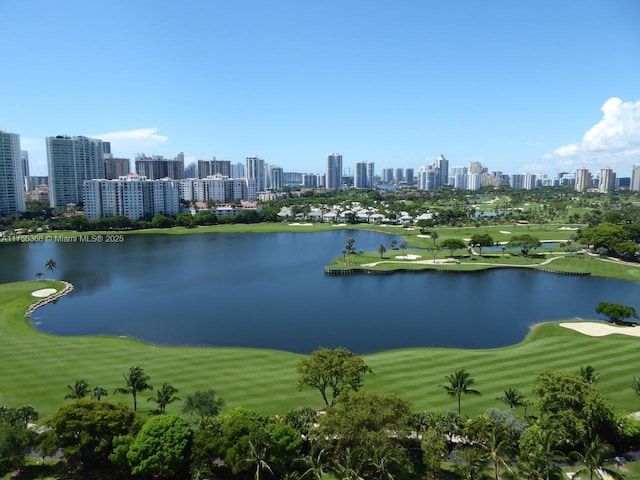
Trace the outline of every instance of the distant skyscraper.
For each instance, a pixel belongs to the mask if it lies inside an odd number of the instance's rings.
[[[591,186],[591,174],[589,170],[585,167],[580,167],[582,168],[577,169],[576,173],[575,186],[575,190],[579,192],[586,192]]]
[[[184,178],[184,155],[181,151],[173,160],[167,159],[160,155],[156,155],[149,157],[144,154],[136,154],[135,165],[136,172],[139,176],[144,177],[150,180],[154,180],[168,178],[176,180]]]
[[[405,175],[406,183],[409,185],[413,185],[415,180],[414,177],[414,169],[412,168],[406,168],[405,171]]]
[[[615,191],[616,174],[611,168],[607,167],[600,170],[600,177],[598,187],[598,191],[602,193],[609,193]]]
[[[13,213],[25,211],[25,176],[23,170],[23,164],[21,156],[20,142],[20,138],[18,134],[9,133],[0,130],[0,217],[13,214]]]
[[[266,187],[264,160],[260,158],[253,156],[255,157],[246,157],[246,175],[248,179],[255,180],[256,189],[256,193],[264,192]]]
[[[102,150],[103,154],[111,154],[111,147],[110,142],[107,142],[103,141],[102,144]]]
[[[125,176],[131,173],[130,164],[130,160],[127,158],[113,158],[110,154],[106,153],[104,161],[105,165],[105,179],[117,179],[122,176]]]
[[[404,181],[404,172],[402,168],[397,168],[395,169],[394,180],[398,183]]]
[[[383,183],[389,183],[393,182],[393,169],[391,168],[386,168],[382,169],[382,179]]]
[[[371,162],[356,162],[354,172],[354,187],[360,189],[370,188],[374,188],[375,163]]]
[[[441,154],[436,161],[436,168],[439,173],[439,177],[437,183],[436,188],[447,185],[449,180],[449,161]]]
[[[326,189],[331,190],[340,189],[342,186],[342,155],[336,153],[332,153],[327,156],[326,166],[326,170],[325,185]]]
[[[185,171],[184,178],[198,178],[198,170],[197,163],[195,162],[190,162],[189,164],[185,166]]]
[[[25,191],[29,191],[29,179],[30,175],[29,160],[29,153],[25,150],[21,150],[21,159],[23,171],[24,179],[23,185],[24,184]]]
[[[105,179],[105,168],[101,140],[88,138],[83,136],[62,136],[46,137],[47,156],[49,177],[49,186],[50,204],[52,208],[63,207],[70,203],[77,204],[83,202],[83,181],[93,179]]]
[[[270,190],[281,190],[283,186],[284,180],[284,172],[283,167],[274,165],[270,165],[268,169],[269,185]]]
[[[238,162],[231,165],[231,173],[230,177],[235,179],[245,177],[245,166],[242,162]]]
[[[631,180],[630,190],[635,191],[640,191],[640,165],[633,165],[632,169]]]
[[[215,156],[210,160],[198,160],[198,178],[206,178],[206,177],[218,174],[223,175],[221,176],[231,177],[231,162],[228,160],[217,160]]]

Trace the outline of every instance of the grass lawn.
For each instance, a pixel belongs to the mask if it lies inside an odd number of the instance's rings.
[[[309,390],[300,392],[296,390],[296,363],[300,355],[282,351],[234,348],[160,347],[125,338],[103,337],[62,337],[45,334],[35,330],[23,316],[28,305],[33,302],[32,291],[43,288],[62,288],[59,283],[51,281],[28,281],[0,285],[0,359],[0,405],[19,406],[31,403],[46,419],[69,400],[64,400],[68,385],[79,379],[105,387],[110,392],[123,385],[122,375],[132,366],[142,366],[151,377],[151,384],[159,386],[166,381],[177,387],[182,398],[194,391],[212,388],[226,401],[226,408],[240,406],[267,414],[282,413],[300,406],[322,407],[320,394]],[[628,412],[640,410],[640,398],[632,388],[633,377],[640,374],[637,356],[640,339],[622,335],[594,338],[549,323],[535,327],[522,343],[505,348],[481,350],[418,348],[381,352],[363,357],[376,374],[365,379],[365,387],[380,392],[392,392],[412,402],[415,410],[455,410],[455,400],[447,396],[441,386],[445,381],[445,375],[461,368],[469,370],[483,396],[462,398],[463,414],[475,415],[490,407],[503,407],[496,399],[506,388],[517,388],[528,396],[537,370],[544,368],[575,370],[587,364],[593,365],[600,374],[600,385],[618,410]],[[146,412],[155,405],[145,400],[152,393],[142,393],[139,399],[140,408]],[[131,397],[110,395],[107,400],[131,403]],[[170,406],[169,411],[179,411],[179,402]],[[448,321],[440,318],[425,318],[425,321]]]

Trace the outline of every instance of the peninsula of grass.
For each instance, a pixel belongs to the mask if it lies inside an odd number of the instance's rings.
[[[141,366],[151,377],[151,385],[158,386],[170,381],[178,390],[181,398],[197,390],[213,388],[226,402],[226,409],[240,406],[266,414],[280,414],[299,407],[308,406],[319,409],[323,407],[320,394],[313,390],[296,391],[296,364],[302,355],[283,351],[237,348],[168,347],[147,344],[133,339],[102,336],[55,336],[37,331],[24,316],[27,306],[37,300],[30,293],[43,288],[62,289],[62,284],[54,281],[27,281],[0,285],[0,359],[0,405],[17,406],[32,404],[45,420],[66,402],[67,386],[82,378],[92,386],[99,385],[110,391],[106,401],[131,403],[131,397],[111,395],[115,389],[124,385],[122,376],[132,366]],[[429,348],[412,348],[362,355],[375,374],[366,377],[365,388],[380,392],[392,392],[412,402],[415,411],[455,411],[455,400],[447,396],[442,386],[446,375],[457,369],[465,369],[471,373],[482,395],[465,397],[462,402],[463,414],[477,415],[489,407],[504,408],[496,399],[507,388],[517,388],[528,396],[537,371],[544,368],[575,371],[585,365],[592,365],[600,375],[599,385],[620,412],[640,411],[640,398],[632,387],[633,377],[640,374],[637,357],[640,338],[621,335],[591,337],[563,328],[553,322],[536,326],[521,343],[503,348],[480,350]],[[145,400],[151,393],[140,395],[139,406],[142,411],[150,411],[154,404]],[[455,319],[429,317],[426,321],[450,323]],[[180,402],[170,405],[169,411],[180,411]]]

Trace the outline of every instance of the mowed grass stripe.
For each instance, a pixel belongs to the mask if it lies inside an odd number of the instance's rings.
[[[78,379],[84,379],[92,385],[102,385],[111,393],[123,384],[122,375],[132,366],[142,366],[151,377],[151,384],[159,387],[165,380],[177,387],[182,398],[194,391],[212,388],[226,401],[226,409],[240,406],[268,414],[282,413],[301,406],[324,407],[319,393],[311,390],[298,391],[296,365],[301,356],[290,352],[237,348],[167,347],[149,345],[132,339],[108,337],[59,337],[38,332],[22,317],[27,306],[35,300],[29,293],[40,288],[60,288],[60,283],[31,281],[0,285],[0,359],[0,403],[15,406],[31,403],[46,418],[68,401],[63,398],[68,393],[66,387]],[[536,325],[522,343],[500,349],[470,350],[431,348],[402,349],[362,356],[376,373],[365,378],[365,388],[383,392],[392,392],[412,402],[414,409],[444,411],[457,409],[456,400],[447,396],[441,385],[446,383],[445,375],[462,368],[469,370],[483,396],[463,397],[463,414],[475,415],[490,407],[505,407],[496,399],[506,388],[518,388],[528,396],[537,371],[545,367],[574,371],[587,364],[593,365],[601,376],[600,385],[618,409],[630,412],[640,410],[640,398],[631,387],[634,375],[640,375],[640,367],[637,355],[640,339],[617,335],[599,338],[588,337],[553,324]],[[139,399],[140,408],[149,411],[154,405],[145,399],[153,392],[144,392]],[[132,402],[129,397],[109,395],[108,401]],[[170,411],[179,411],[180,402],[170,405]]]

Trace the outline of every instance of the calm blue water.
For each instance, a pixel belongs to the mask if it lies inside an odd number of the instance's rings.
[[[376,250],[380,242],[389,247],[395,236],[359,231],[333,231],[324,233],[158,235],[128,236],[124,244],[0,244],[0,282],[32,279],[50,257],[56,260],[58,267],[50,276],[70,281],[77,287],[70,295],[37,311],[31,320],[40,330],[60,335],[99,335],[132,336],[155,344],[257,347],[308,353],[320,346],[343,346],[359,354],[405,347],[449,347],[480,348],[504,346],[521,341],[533,323],[577,317],[598,318],[593,309],[600,300],[640,307],[640,284],[601,278],[563,276],[522,270],[502,270],[465,274],[412,273],[377,276],[324,276],[323,267],[342,250],[348,236],[354,237],[357,250]]]

